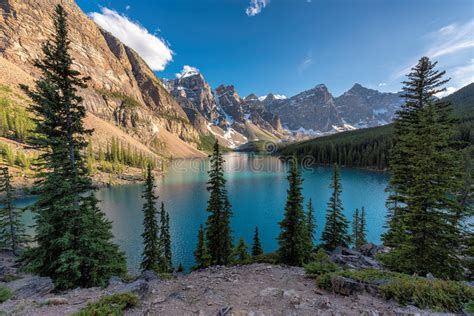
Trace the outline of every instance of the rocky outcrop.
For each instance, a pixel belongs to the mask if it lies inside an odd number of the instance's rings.
[[[345,122],[359,128],[366,127],[370,127],[388,124],[393,120],[396,112],[404,102],[399,93],[383,93],[376,90],[366,88],[356,83],[351,89],[335,99],[336,108]]]
[[[223,116],[215,101],[212,89],[204,78],[202,74],[197,73],[187,75],[183,75],[175,80],[171,80],[165,81],[165,84],[171,93],[183,109],[189,108],[197,111],[210,122],[214,122],[218,120]]]
[[[285,127],[294,131],[301,129],[311,132],[318,133],[328,132],[339,126],[343,126],[344,122],[336,107],[335,100],[325,85],[321,84],[312,89],[303,92],[287,99],[277,99],[273,96],[268,96],[264,101],[268,110],[279,115]]]
[[[355,269],[357,270],[370,268],[371,269],[382,269],[382,265],[375,259],[376,251],[373,256],[372,253],[368,251],[368,255],[364,255],[362,252],[352,249],[337,247],[330,255],[331,260],[335,263],[342,267],[350,269]]]
[[[270,140],[275,141],[282,137],[284,131],[278,115],[270,112],[266,108],[256,95],[251,95],[243,100],[232,85],[220,85],[214,92],[201,73],[195,69],[191,71],[182,73],[174,80],[163,80],[164,84],[181,106],[196,130],[204,134],[212,133],[223,146],[236,147],[250,140]]]
[[[139,55],[112,35],[99,27],[83,13],[73,0],[27,0],[21,1],[5,0],[0,7],[0,56],[15,65],[34,78],[38,76],[37,70],[32,65],[33,59],[42,57],[41,44],[50,37],[53,31],[52,17],[55,6],[59,3],[63,5],[69,16],[69,31],[71,43],[71,54],[74,60],[76,69],[86,76],[90,76],[89,88],[81,91],[87,110],[101,119],[119,126],[142,143],[151,147],[158,135],[158,130],[163,129],[190,144],[197,144],[199,137],[198,132],[193,127],[182,109]],[[1,84],[9,84],[7,80],[1,79]]]
[[[42,277],[29,275],[26,276],[8,283],[7,282],[7,287],[11,290],[14,298],[19,300],[28,298],[37,297],[41,297],[46,295],[53,291],[54,287],[53,283],[51,279],[47,277]]]
[[[287,99],[270,94],[262,98],[262,104],[270,111],[279,115],[282,121],[284,126],[293,131],[315,135],[319,135],[331,132],[336,132],[358,128],[370,127],[388,124],[392,121],[396,112],[400,107],[403,101],[399,93],[383,93],[376,90],[366,88],[357,83],[349,90],[338,97],[333,97],[325,85],[321,84],[314,88],[303,92]]]

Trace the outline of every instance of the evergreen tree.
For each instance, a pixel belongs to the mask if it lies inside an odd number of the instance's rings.
[[[308,231],[308,236],[309,240],[308,242],[311,249],[315,248],[314,247],[315,239],[315,232],[317,227],[314,213],[314,209],[312,201],[310,198],[307,206],[308,212],[307,210],[306,220]]]
[[[352,232],[352,240],[353,244],[356,249],[360,249],[360,247],[367,243],[366,236],[366,229],[365,214],[365,210],[363,206],[361,210],[361,212],[357,207],[354,214]]]
[[[232,234],[230,226],[230,218],[232,214],[230,203],[227,196],[227,192],[225,186],[225,181],[223,168],[224,160],[220,151],[220,148],[216,140],[213,150],[213,153],[210,157],[211,168],[209,172],[209,179],[207,189],[210,193],[207,210],[210,214],[206,223],[206,238],[208,250],[212,260],[212,264],[219,265],[224,265],[229,263],[232,250]]]
[[[201,269],[210,266],[211,262],[211,258],[206,245],[205,240],[205,234],[203,226],[201,224],[198,234],[198,242],[194,255],[196,263],[195,269]]]
[[[233,255],[235,262],[240,263],[245,263],[250,257],[247,250],[248,247],[243,237],[241,237],[233,252]]]
[[[296,159],[293,159],[288,174],[289,188],[287,191],[287,198],[284,215],[284,219],[280,223],[280,233],[278,239],[279,245],[278,254],[282,263],[290,265],[299,266],[308,261],[311,251],[308,247],[308,229],[306,224],[303,203],[303,198],[301,190],[302,181],[297,165]]]
[[[350,238],[347,231],[349,224],[343,213],[343,208],[341,199],[342,187],[340,182],[339,167],[335,164],[333,168],[333,172],[332,181],[330,187],[333,191],[329,202],[326,217],[326,221],[321,240],[322,240],[324,249],[330,251],[339,246],[347,248],[350,242]]]
[[[21,247],[24,246],[28,239],[25,233],[25,228],[21,221],[21,210],[15,207],[13,203],[13,189],[11,183],[11,177],[7,167],[1,168],[0,181],[0,190],[4,196],[0,203],[0,246],[7,249],[11,250],[15,256],[19,255]]]
[[[452,143],[454,122],[450,117],[450,104],[433,98],[436,94],[445,90],[443,87],[448,80],[443,79],[445,72],[436,70],[436,62],[432,62],[426,57],[422,57],[408,76],[403,88],[405,101],[395,120],[394,145],[390,158],[391,169],[388,226],[388,232],[383,236],[384,242],[395,249],[382,259],[389,268],[409,273],[423,274],[430,273],[441,278],[459,278],[462,274],[462,264],[460,260],[460,251],[465,221],[469,215],[468,208],[463,206],[457,199],[457,193],[461,190],[459,153],[455,149]]]
[[[359,248],[364,245],[367,244],[367,238],[366,231],[367,233],[366,226],[365,209],[366,208],[362,207],[360,215],[359,226],[359,233],[358,237],[359,243],[358,249]]]
[[[165,210],[164,204],[162,201],[161,206],[160,219],[161,223],[160,230],[160,243],[162,247],[162,255],[161,272],[167,272],[171,271],[172,267],[172,258],[171,243],[169,218],[169,214]]]
[[[263,254],[263,251],[260,240],[259,235],[258,227],[256,227],[253,239],[252,253],[252,257],[256,257]]]
[[[358,249],[360,243],[358,237],[359,237],[360,223],[359,210],[360,209],[356,208],[353,218],[352,229],[352,241],[354,245],[355,248]]]
[[[144,189],[142,197],[145,201],[143,207],[144,217],[143,221],[144,231],[142,234],[144,245],[141,266],[142,271],[148,270],[153,271],[160,271],[159,264],[161,260],[160,241],[158,234],[159,234],[159,230],[157,216],[156,202],[158,198],[155,194],[154,190],[155,190],[154,178],[151,165],[148,165]]]
[[[36,118],[35,138],[31,140],[35,146],[43,151],[38,163],[39,172],[35,192],[38,198],[33,207],[36,217],[36,246],[27,251],[23,259],[29,269],[41,275],[51,277],[58,288],[87,287],[105,285],[111,275],[120,275],[126,272],[124,254],[112,243],[111,224],[97,207],[97,201],[93,195],[94,189],[83,153],[87,145],[86,137],[90,136],[93,131],[84,129],[83,120],[86,113],[82,98],[77,95],[77,89],[86,88],[86,78],[81,78],[79,72],[72,69],[73,61],[69,53],[70,42],[68,38],[67,15],[62,6],[58,5],[55,10],[54,23],[54,38],[43,45],[44,60],[36,60],[35,65],[41,73],[34,92],[25,86],[21,86],[33,102],[30,108]]]

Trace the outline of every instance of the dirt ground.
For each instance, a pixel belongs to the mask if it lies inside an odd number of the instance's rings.
[[[305,277],[303,268],[299,268],[262,264],[254,264],[245,266],[225,267],[214,267],[201,271],[179,275],[170,280],[153,280],[148,282],[147,293],[136,308],[127,311],[126,315],[264,315],[429,315],[428,312],[421,311],[414,307],[401,307],[395,302],[364,295],[346,297],[322,291],[315,286],[314,280]],[[70,315],[102,296],[113,292],[110,288],[104,289],[79,289],[60,294],[51,294],[40,298],[6,302],[0,306],[9,315]],[[59,298],[65,303],[60,305],[44,305],[45,300],[52,297]]]

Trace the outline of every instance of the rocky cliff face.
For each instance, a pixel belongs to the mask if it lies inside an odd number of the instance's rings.
[[[312,89],[303,92],[288,99],[277,98],[273,94],[269,94],[266,98],[262,98],[261,102],[268,111],[278,114],[280,116],[284,126],[290,130],[310,134],[319,134],[346,130],[384,125],[389,123],[393,120],[395,113],[400,107],[404,100],[400,97],[400,93],[383,93],[376,90],[366,88],[356,83],[352,88],[339,97],[334,98],[328,90],[326,86],[321,84]]]
[[[400,93],[383,93],[376,90],[366,88],[356,83],[352,88],[339,97],[335,98],[336,108],[347,123],[358,128],[365,127],[370,127],[388,124],[393,120],[395,113],[403,103],[403,99],[400,97]]]
[[[278,99],[271,95],[267,97],[264,101],[268,110],[279,115],[285,127],[294,131],[301,129],[313,132],[328,132],[339,126],[343,126],[344,122],[336,107],[335,101],[333,97],[329,92],[326,86],[321,84],[312,89],[303,92],[287,99]]]
[[[33,59],[42,57],[41,43],[48,39],[53,31],[52,17],[55,6],[60,2],[69,14],[69,26],[71,45],[71,53],[77,69],[84,75],[92,77],[88,89],[81,91],[85,105],[89,112],[103,120],[110,122],[120,127],[139,141],[159,152],[167,146],[175,146],[172,141],[168,145],[164,140],[164,136],[160,134],[161,129],[166,131],[166,140],[171,140],[169,133],[176,138],[176,143],[183,141],[194,146],[200,136],[190,123],[181,107],[168,92],[152,71],[137,53],[110,34],[100,28],[80,10],[73,0],[2,0],[0,4],[0,57],[14,64],[33,77],[39,76],[32,64]],[[2,84],[11,84],[3,80]]]
[[[213,91],[201,73],[194,71],[187,73],[181,73],[176,80],[164,80],[164,84],[184,110],[196,129],[204,133],[206,130],[214,134],[225,145],[235,147],[249,140],[277,140],[284,132],[278,115],[267,111],[262,102],[254,94],[242,100],[232,84],[228,86],[222,85]]]

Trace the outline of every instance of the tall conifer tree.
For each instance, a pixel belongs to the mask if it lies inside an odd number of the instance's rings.
[[[208,250],[212,260],[212,264],[219,265],[224,265],[230,262],[232,250],[232,232],[230,226],[230,218],[232,214],[230,203],[227,196],[227,192],[225,186],[224,169],[224,160],[220,151],[219,143],[216,142],[213,148],[213,153],[210,157],[210,161],[211,167],[209,173],[209,179],[207,189],[210,193],[207,210],[210,214],[208,217],[206,225],[206,238]]]
[[[309,240],[308,239],[309,246],[312,250],[314,248],[315,238],[315,232],[317,227],[316,222],[314,211],[314,207],[313,204],[312,199],[309,199],[307,206],[307,211],[306,220],[308,232],[308,236]]]
[[[422,57],[403,83],[405,103],[397,114],[395,121],[394,144],[390,159],[391,172],[389,204],[388,231],[384,236],[384,242],[395,249],[384,257],[384,263],[394,269],[408,273],[429,274],[445,278],[459,278],[462,274],[459,252],[466,218],[468,214],[467,209],[458,202],[455,194],[460,191],[460,167],[459,160],[460,154],[453,149],[452,142],[454,121],[450,117],[450,104],[433,98],[436,94],[445,90],[443,87],[448,80],[443,79],[445,72],[436,70],[436,62],[432,62],[426,57]]]
[[[348,221],[343,213],[343,209],[341,197],[342,189],[340,181],[339,169],[337,165],[334,163],[332,181],[330,187],[332,190],[332,194],[328,206],[325,225],[321,239],[322,240],[324,249],[331,251],[332,250],[339,246],[344,247],[348,247],[350,240],[347,230],[349,225]]]
[[[159,228],[158,224],[156,203],[158,198],[155,194],[155,190],[154,177],[150,163],[147,167],[147,171],[144,189],[142,197],[144,198],[145,202],[143,206],[144,217],[143,221],[144,231],[142,234],[144,245],[141,266],[142,271],[148,270],[153,271],[159,271],[159,265],[161,258],[161,253],[159,235]]]
[[[357,207],[353,216],[352,229],[352,240],[353,244],[356,249],[359,248],[359,241],[358,236],[359,238],[360,224],[360,219],[359,210]]]
[[[195,269],[202,269],[208,267],[211,263],[211,258],[206,245],[205,240],[205,234],[204,229],[202,224],[198,232],[198,241],[196,249],[194,253],[196,264],[194,268]]]
[[[21,221],[21,210],[15,207],[13,203],[13,188],[11,184],[11,177],[8,170],[8,166],[0,169],[0,191],[3,193],[4,197],[0,202],[1,205],[0,210],[0,246],[12,251],[15,256],[19,256],[21,247],[24,246],[28,239],[25,233],[25,228]]]
[[[235,262],[240,263],[245,263],[250,257],[247,250],[248,246],[243,237],[241,237],[233,252],[233,255]]]
[[[73,69],[73,61],[69,53],[70,42],[68,38],[67,15],[63,7],[59,5],[55,8],[54,25],[54,37],[43,45],[44,59],[34,61],[41,74],[34,91],[22,86],[33,102],[30,109],[36,116],[36,137],[33,141],[35,145],[43,150],[39,164],[40,170],[36,187],[37,200],[33,207],[36,217],[36,235],[35,239],[37,246],[25,253],[24,259],[29,269],[41,275],[52,277],[58,288],[85,287],[105,285],[110,276],[126,273],[124,254],[112,243],[111,224],[97,206],[97,200],[93,194],[94,189],[88,171],[83,153],[87,145],[86,137],[90,136],[93,131],[84,129],[83,120],[86,113],[82,98],[76,94],[79,88],[86,88],[86,78],[80,77],[80,73]]]
[[[263,251],[260,240],[259,235],[258,226],[257,228],[256,226],[255,231],[253,238],[252,255],[252,257],[256,257],[263,254]]]
[[[278,252],[281,262],[290,265],[299,266],[308,261],[311,251],[308,246],[308,230],[305,219],[302,190],[302,179],[299,172],[296,159],[292,159],[290,163],[290,167],[287,178],[289,183],[289,187],[287,191],[287,198],[283,220],[280,223],[280,233],[278,238],[279,246]]]
[[[162,250],[162,259],[161,270],[164,272],[168,272],[172,270],[172,257],[171,242],[169,218],[169,213],[165,209],[163,201],[161,204],[160,219],[160,242]]]

